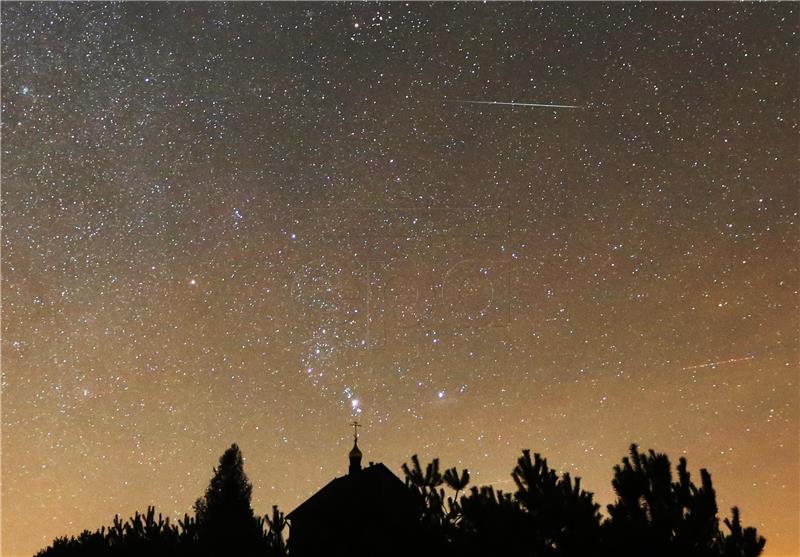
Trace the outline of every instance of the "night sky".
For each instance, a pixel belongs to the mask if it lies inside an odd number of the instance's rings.
[[[277,504],[287,512],[329,480],[346,472],[354,417],[360,421],[364,461],[382,461],[395,471],[414,453],[471,470],[474,483],[513,489],[509,474],[523,447],[543,453],[555,468],[578,475],[603,505],[612,501],[611,471],[633,442],[688,459],[690,471],[711,470],[723,516],[740,504],[744,520],[768,538],[766,555],[797,555],[800,513],[798,383],[798,4],[589,5],[541,4],[76,4],[2,3],[2,554],[31,554],[57,536],[99,526],[151,504],[177,518],[202,494],[220,454],[234,441],[242,447],[258,514]],[[569,108],[476,104],[464,100],[573,105]]]

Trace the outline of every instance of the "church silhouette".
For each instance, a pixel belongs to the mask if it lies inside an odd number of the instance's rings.
[[[362,453],[358,446],[358,424],[354,422],[354,444],[349,454],[349,469],[347,475],[335,478],[287,515],[290,528],[288,547],[292,557],[331,556],[396,556],[414,554],[419,550],[419,504],[412,491],[382,463],[371,463],[366,467],[361,467]]]

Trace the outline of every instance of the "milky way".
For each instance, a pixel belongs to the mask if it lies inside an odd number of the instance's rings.
[[[723,515],[735,503],[768,540],[767,555],[798,554],[798,542],[798,99],[797,5],[792,3],[639,5],[491,4],[2,3],[2,555],[30,554],[57,536],[95,527],[149,505],[180,517],[203,491],[219,455],[234,441],[242,447],[259,514],[278,504],[286,512],[346,468],[353,419],[358,417],[364,461],[382,461],[396,472],[412,453],[470,469],[474,483],[505,482],[522,448],[543,453],[555,468],[578,475],[602,504],[612,501],[611,471],[633,441],[711,470]],[[573,110],[452,103],[443,98],[580,106]]]

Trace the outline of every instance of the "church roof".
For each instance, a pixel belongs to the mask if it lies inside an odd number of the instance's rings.
[[[368,467],[335,479],[330,482],[288,514],[287,519],[294,520],[322,514],[346,512],[350,507],[369,508],[371,501],[388,501],[400,499],[411,500],[411,493],[402,481],[396,476],[382,463],[371,464]]]

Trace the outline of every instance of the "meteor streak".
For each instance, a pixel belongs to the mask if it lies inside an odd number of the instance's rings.
[[[498,101],[484,101],[449,99],[443,99],[443,102],[466,104],[502,105],[507,106],[535,107],[544,108],[574,109],[582,107],[575,105],[548,104],[542,103],[530,103]]]
[[[682,368],[682,370],[690,370],[718,366],[726,364],[735,363],[751,360],[756,356],[750,355],[745,357],[728,359],[728,360],[710,362],[708,363],[685,367]]]

